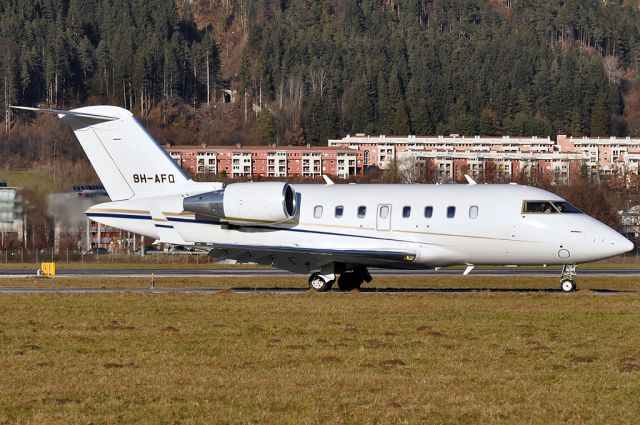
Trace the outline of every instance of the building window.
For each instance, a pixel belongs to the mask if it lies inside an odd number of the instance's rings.
[[[364,218],[366,214],[366,206],[359,206],[357,212],[357,217],[360,218]]]
[[[411,207],[409,206],[404,206],[402,212],[402,216],[405,218],[409,218],[411,213]]]
[[[317,205],[314,209],[314,218],[318,219],[322,217],[323,208],[321,205]]]
[[[336,218],[340,218],[343,216],[344,208],[343,206],[336,206],[335,209],[335,216]]]
[[[425,218],[431,218],[433,214],[433,207],[431,206],[426,206],[424,210],[424,214]]]
[[[450,218],[454,218],[455,216],[456,207],[454,206],[449,206],[447,209],[447,217]]]
[[[475,219],[478,217],[478,213],[479,209],[478,206],[471,206],[469,209],[469,218],[474,219]]]
[[[371,153],[367,150],[365,150],[364,153],[364,162],[367,166],[369,164],[370,154]]]

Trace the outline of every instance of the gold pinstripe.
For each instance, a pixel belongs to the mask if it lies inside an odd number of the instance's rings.
[[[387,232],[397,233],[414,234],[434,236],[454,237],[475,239],[488,240],[508,241],[515,242],[537,242],[535,241],[521,240],[515,239],[468,235],[455,234],[431,232],[392,229]],[[373,231],[377,229],[370,227],[365,227],[329,224],[325,223],[299,223],[300,226],[358,230]],[[116,209],[99,209],[89,208],[87,212],[117,213],[150,215],[150,211],[146,210]],[[274,223],[267,220],[261,220],[232,217],[226,217],[226,220],[233,221],[240,221],[254,223]],[[164,216],[172,217],[195,218],[195,214],[184,212],[180,213],[168,212],[163,212]],[[153,221],[165,222],[170,220],[164,219],[153,219]],[[281,223],[291,223],[290,221],[280,222]]]

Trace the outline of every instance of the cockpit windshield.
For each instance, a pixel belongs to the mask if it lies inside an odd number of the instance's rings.
[[[571,204],[565,201],[523,201],[522,212],[523,214],[566,213],[581,213],[581,211]]]

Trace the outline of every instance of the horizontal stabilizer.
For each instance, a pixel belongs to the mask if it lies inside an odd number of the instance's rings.
[[[100,121],[113,121],[119,118],[115,116],[109,116],[72,111],[51,109],[38,108],[19,106],[10,106],[11,108],[16,109],[47,113],[51,113],[59,115],[61,119],[65,116],[71,116],[81,118],[85,118]]]

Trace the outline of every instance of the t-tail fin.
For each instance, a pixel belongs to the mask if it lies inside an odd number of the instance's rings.
[[[190,179],[135,118],[132,113],[125,109],[112,106],[89,106],[69,111],[20,107],[13,108],[44,112],[55,113],[69,123],[112,201],[155,196],[174,193]]]

